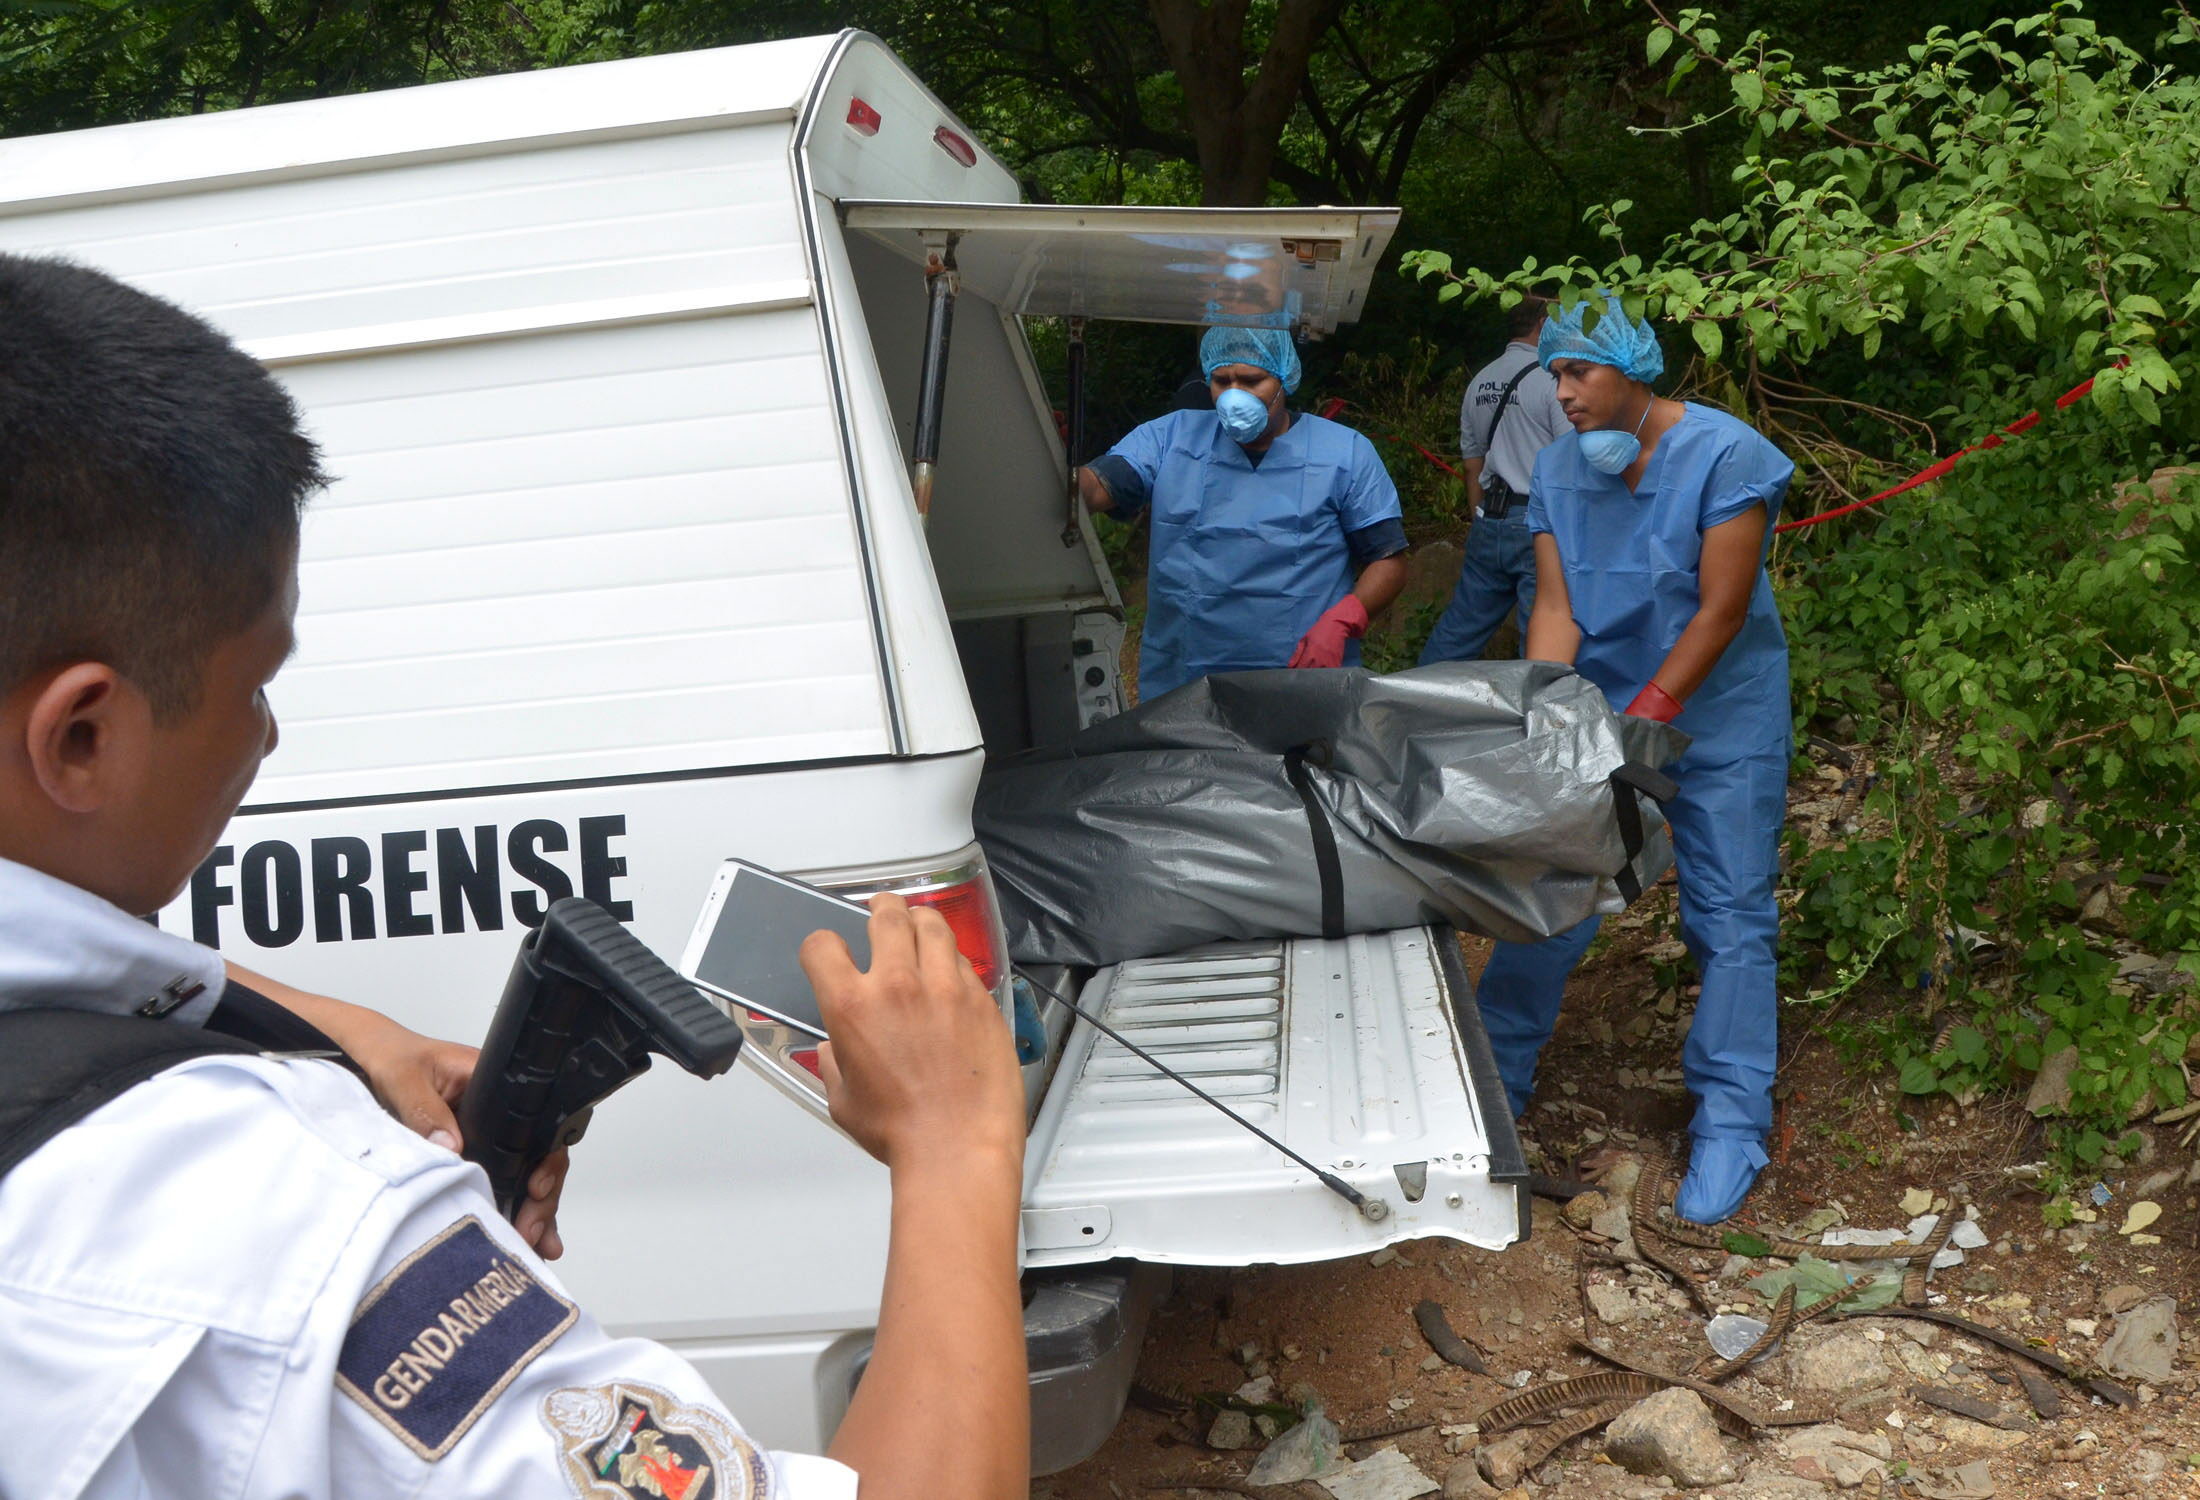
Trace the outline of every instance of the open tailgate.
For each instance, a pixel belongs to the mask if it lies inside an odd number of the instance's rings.
[[[1102,969],[1084,989],[1080,1006],[1381,1207],[1381,1218],[1361,1212],[1291,1160],[1080,1019],[1072,1032],[1028,1143],[1023,1222],[1027,1266],[1059,1265],[1122,1258],[1215,1266],[1336,1259],[1414,1238],[1440,1235],[1495,1250],[1523,1239],[1529,1223],[1525,1165],[1453,934],[1436,929],[1406,929],[1329,941],[1307,938],[1207,947]]]
[[[949,247],[965,287],[1006,311],[1029,316],[1072,316],[1196,325],[1217,323],[1288,328],[1316,338],[1361,315],[1376,263],[1399,222],[1396,208],[1194,208],[849,200],[839,205],[846,229],[872,237],[920,267],[926,261],[928,236]]]

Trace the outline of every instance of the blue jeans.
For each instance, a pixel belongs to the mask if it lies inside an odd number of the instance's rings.
[[[1418,658],[1418,664],[1479,659],[1508,612],[1517,608],[1521,651],[1525,654],[1527,626],[1536,590],[1534,550],[1527,523],[1525,498],[1518,498],[1503,517],[1477,519],[1468,532],[1461,574],[1452,597]]]

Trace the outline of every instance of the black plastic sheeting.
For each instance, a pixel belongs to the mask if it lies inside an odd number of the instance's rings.
[[[1011,954],[1019,961],[1099,966],[1215,941],[1354,933],[1438,923],[1517,942],[1558,934],[1594,913],[1619,912],[1671,864],[1670,838],[1656,799],[1672,787],[1659,772],[1685,749],[1687,736],[1649,720],[1616,715],[1596,686],[1560,665],[1532,662],[1446,663],[1380,677],[1361,669],[1244,672],[1207,677],[1082,732],[1069,745],[990,765],[980,783],[974,818],[1001,899]]]

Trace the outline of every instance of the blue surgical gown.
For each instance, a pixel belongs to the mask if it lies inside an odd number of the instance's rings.
[[[1351,535],[1402,519],[1397,492],[1372,445],[1361,433],[1317,416],[1299,413],[1256,463],[1223,430],[1213,410],[1176,411],[1133,429],[1094,467],[1109,479],[1119,515],[1151,504],[1147,612],[1141,647],[1139,693],[1146,701],[1209,673],[1285,666],[1302,636],[1328,608],[1353,589],[1357,568]],[[1357,641],[1347,648],[1347,665],[1360,660]]]
[[[1793,464],[1753,428],[1717,409],[1687,402],[1682,420],[1662,436],[1635,491],[1586,463],[1575,440],[1564,435],[1539,453],[1533,473],[1528,519],[1530,533],[1552,535],[1559,552],[1575,622],[1582,635],[1574,666],[1622,710],[1656,672],[1698,610],[1702,533],[1761,505],[1768,510],[1767,539],[1794,472]],[[1693,739],[1682,765],[1724,763],[1750,753],[1787,750],[1791,740],[1787,646],[1769,580],[1760,569],[1744,625],[1674,724]]]
[[[1697,960],[1703,985],[1684,1051],[1684,1074],[1699,1103],[1691,1128],[1695,1136],[1761,1144],[1771,1121],[1770,1091],[1776,1065],[1776,969],[1778,845],[1791,734],[1786,644],[1769,582],[1760,568],[1743,627],[1675,723],[1694,739],[1671,771],[1681,791],[1667,810],[1674,837],[1683,936]],[[1580,642],[1575,665],[1621,710],[1652,677],[1698,609],[1702,533],[1761,505],[1775,518],[1794,472],[1792,463],[1748,425],[1712,408],[1688,403],[1683,419],[1661,437],[1636,490],[1586,464],[1574,440],[1564,436],[1538,454],[1531,490],[1529,528],[1556,541]],[[1527,1106],[1539,1053],[1555,1026],[1566,977],[1597,929],[1594,919],[1568,933],[1538,944],[1499,943],[1479,982],[1477,998],[1514,1110]]]

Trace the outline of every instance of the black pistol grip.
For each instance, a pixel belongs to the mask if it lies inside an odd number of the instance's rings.
[[[668,1056],[686,1070],[710,1078],[732,1066],[742,1043],[742,1031],[598,904],[568,897],[552,905],[542,926],[522,944],[458,1113],[466,1156],[486,1171],[500,1211],[511,1218],[524,1200],[526,1179],[567,1133],[567,1124],[649,1067],[651,1052]]]

